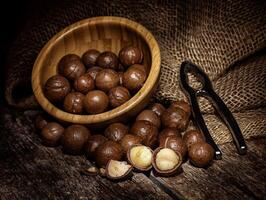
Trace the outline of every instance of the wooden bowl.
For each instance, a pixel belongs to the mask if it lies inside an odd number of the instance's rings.
[[[63,121],[73,123],[95,125],[102,125],[126,119],[137,114],[142,109],[146,106],[157,85],[160,72],[160,64],[161,60],[159,47],[153,35],[143,26],[133,21],[119,17],[111,17],[98,17],[85,19],[67,27],[63,30],[55,35],[43,48],[39,54],[35,62],[32,73],[32,85],[34,94],[37,100],[44,110],[56,118]],[[47,79],[56,74],[57,74],[57,65],[60,59],[65,55],[70,53],[74,53],[81,56],[88,49],[94,48],[100,51],[112,51],[118,55],[120,49],[127,45],[136,45],[142,49],[144,54],[144,64],[150,71],[147,79],[143,87],[126,103],[114,109],[100,114],[90,115],[80,115],[68,113],[60,109],[51,103],[44,95],[43,88]]]

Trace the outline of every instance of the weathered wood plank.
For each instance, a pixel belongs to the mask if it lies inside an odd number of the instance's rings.
[[[248,148],[248,154],[244,156],[239,156],[236,152],[235,146],[231,143],[225,144],[220,146],[223,153],[223,159],[219,161],[215,161],[212,166],[206,169],[198,168],[194,167],[187,162],[182,167],[183,171],[180,175],[168,178],[160,178],[156,177],[157,180],[161,182],[167,187],[178,193],[182,198],[182,196],[187,199],[259,199],[265,199],[266,191],[266,158],[265,154],[266,146],[266,138],[260,138],[258,139],[252,139],[247,142]],[[156,178],[152,175],[153,178]]]
[[[176,177],[164,178],[159,178],[151,175],[151,179],[140,173],[135,175],[129,180],[118,183],[114,183],[106,179],[100,177],[82,176],[78,169],[88,166],[89,163],[84,156],[72,156],[63,154],[59,148],[48,148],[41,145],[39,137],[34,131],[31,113],[26,113],[23,117],[6,113],[0,124],[0,189],[1,199],[112,199],[170,199],[170,196],[187,199],[230,199],[234,198],[247,199],[263,199],[265,196],[266,181],[264,180],[266,176],[265,163],[266,138],[252,139],[247,142],[249,150],[247,155],[243,156],[238,155],[233,144],[225,144],[220,146],[223,152],[223,161],[214,161],[214,164],[207,169],[202,169],[191,166],[188,162],[183,165],[183,172]],[[165,190],[169,195],[165,194]]]
[[[97,176],[81,176],[79,169],[88,166],[88,162],[84,156],[72,156],[63,154],[59,148],[47,148],[40,144],[40,140],[38,136],[34,131],[31,113],[27,113],[21,117],[6,113],[1,112],[3,119],[1,120],[0,135],[0,199],[172,199],[143,174],[136,174],[129,180],[123,182],[117,183],[112,182],[104,178]]]

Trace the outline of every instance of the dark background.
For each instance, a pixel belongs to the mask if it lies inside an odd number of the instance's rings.
[[[0,11],[1,21],[1,25],[2,27],[0,33],[1,31],[0,50],[0,67],[0,72],[1,76],[0,81],[0,90],[1,94],[0,103],[1,104],[5,103],[4,98],[4,82],[5,78],[4,67],[6,63],[7,56],[9,52],[9,48],[12,43],[16,37],[17,34],[22,28],[25,25],[27,17],[29,17],[33,10],[36,10],[33,5],[40,3],[41,1],[36,0],[34,4],[34,0],[24,0],[22,1],[5,1],[1,2]]]
[[[18,33],[25,28],[29,20],[28,19],[34,17],[38,14],[38,10],[44,6],[52,2],[57,2],[61,0],[53,0],[55,1],[49,0],[16,0],[14,1],[10,0],[8,1],[2,1],[0,8],[0,21],[2,27],[0,33],[0,98],[0,106],[6,103],[4,99],[4,89],[5,73],[4,69],[6,62],[8,54],[12,54],[9,49],[13,42],[16,38]]]

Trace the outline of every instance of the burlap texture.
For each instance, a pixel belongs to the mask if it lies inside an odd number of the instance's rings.
[[[120,0],[106,1],[75,0],[77,1],[53,1],[44,3],[30,20],[24,30],[19,34],[10,51],[6,73],[6,99],[10,105],[26,109],[36,106],[33,96],[20,97],[18,90],[25,86],[30,87],[31,70],[38,53],[46,42],[56,33],[67,25],[82,19],[94,16],[110,15],[126,17],[142,24],[152,32],[160,45],[162,61],[162,71],[159,86],[155,96],[159,101],[181,99],[185,98],[179,87],[179,68],[182,61],[189,60],[202,67],[212,80],[215,89],[228,106],[236,118],[246,138],[266,134],[266,54],[265,50],[266,42],[266,21],[265,14],[266,6],[263,1],[237,0],[233,1],[197,1],[167,0],[157,1],[135,0],[126,1]],[[213,110],[208,101],[202,100],[201,104],[206,120],[214,138],[219,143],[227,142],[231,140],[228,130],[214,114]]]

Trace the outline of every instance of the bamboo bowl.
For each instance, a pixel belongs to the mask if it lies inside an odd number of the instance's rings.
[[[154,37],[146,28],[139,24],[128,19],[117,17],[111,17],[101,17],[89,18],[78,22],[67,27],[63,30],[55,35],[43,48],[35,61],[32,73],[32,86],[34,94],[38,102],[44,110],[57,119],[67,122],[73,123],[93,125],[104,125],[122,120],[123,121],[128,118],[135,115],[146,106],[157,85],[160,72],[160,64],[161,60],[159,47]],[[57,65],[60,59],[65,55],[70,53],[74,53],[81,56],[85,51],[91,48],[94,48],[100,51],[112,51],[118,55],[119,50],[126,45],[135,45],[139,47],[143,50],[144,58],[144,64],[150,71],[147,79],[143,87],[126,103],[116,108],[100,114],[90,115],[81,115],[68,113],[60,109],[54,105],[44,96],[43,89],[44,85],[48,78],[58,73],[57,72]]]

